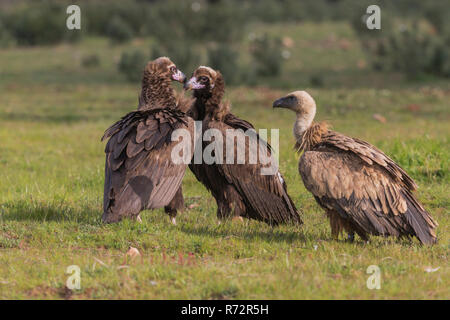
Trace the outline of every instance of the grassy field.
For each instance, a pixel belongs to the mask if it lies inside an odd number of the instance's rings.
[[[104,144],[99,141],[103,131],[121,116],[136,107],[139,86],[127,84],[116,70],[116,63],[123,49],[133,47],[149,48],[151,40],[137,40],[128,45],[111,47],[105,39],[87,39],[76,45],[0,50],[0,299],[51,299],[55,298],[92,299],[358,299],[450,299],[449,240],[449,179],[450,139],[449,84],[439,79],[410,83],[397,74],[372,73],[348,25],[343,24],[282,25],[267,32],[281,32],[295,40],[291,58],[285,64],[282,77],[254,88],[240,87],[229,88],[226,97],[232,101],[234,113],[252,122],[257,128],[280,128],[280,167],[286,178],[290,194],[303,213],[304,227],[283,226],[275,228],[256,222],[217,224],[215,200],[188,171],[183,182],[188,210],[178,217],[178,226],[172,226],[162,210],[142,213],[143,223],[128,221],[104,226],[101,221],[104,171]],[[273,99],[297,89],[307,89],[317,99],[319,120],[328,120],[335,130],[367,140],[382,149],[410,173],[420,187],[417,196],[440,224],[438,231],[439,243],[432,247],[422,247],[417,241],[371,238],[371,243],[332,241],[327,219],[312,197],[305,189],[297,171],[298,155],[294,154],[292,133],[293,113],[271,110]],[[66,267],[77,264],[81,270],[81,290],[70,292],[64,289],[67,277]],[[378,265],[381,270],[381,290],[369,290],[366,285],[369,265]],[[80,66],[82,56],[97,53],[102,64],[89,70]],[[310,77],[318,75],[324,79],[322,88],[310,88]],[[139,249],[141,256],[133,259],[125,255],[130,246]],[[374,113],[385,117],[385,122],[374,120]],[[265,26],[254,26],[255,30],[264,30]]]

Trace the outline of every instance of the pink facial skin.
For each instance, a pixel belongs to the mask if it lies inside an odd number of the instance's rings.
[[[176,81],[183,82],[184,82],[185,78],[186,78],[184,74],[179,70],[178,70],[172,75],[172,79]]]
[[[198,82],[197,81],[195,77],[192,77],[188,82],[187,84],[190,88],[195,90],[196,89],[201,89],[205,88],[205,85]]]

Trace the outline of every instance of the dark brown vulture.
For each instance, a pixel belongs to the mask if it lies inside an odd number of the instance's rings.
[[[340,233],[345,230],[352,242],[355,231],[363,240],[368,241],[368,234],[383,236],[416,236],[422,243],[431,244],[436,242],[436,230],[437,224],[412,193],[418,187],[402,168],[377,148],[364,141],[329,130],[324,123],[313,123],[317,107],[314,100],[306,91],[296,91],[273,102],[273,108],[287,108],[295,112],[297,116],[293,131],[296,141],[295,147],[299,152],[303,151],[299,164],[299,171],[306,188],[312,193],[319,204],[326,212],[329,218],[333,237],[337,239]]]
[[[174,90],[171,86],[171,81],[185,82],[185,75],[176,68],[175,64],[164,56],[148,63],[144,70],[138,110],[129,113],[120,120],[107,129],[102,139],[109,138],[105,150],[106,156],[104,194],[104,210],[102,218],[104,222],[115,222],[127,217],[139,219],[139,211],[164,207],[174,223],[177,210],[182,209],[184,205],[181,190],[181,184],[187,164],[183,163],[179,164],[172,161],[171,152],[178,141],[172,141],[172,132],[177,129],[187,129],[193,137],[194,121],[179,109],[186,101],[176,99]]]
[[[263,169],[269,166],[268,162],[262,164],[260,160],[249,162],[249,153],[257,150],[249,148],[250,139],[259,140],[258,143],[263,143],[263,151],[274,165],[274,160],[271,155],[270,146],[256,135],[247,139],[244,135],[244,144],[235,143],[235,139],[229,139],[226,130],[230,130],[242,137],[247,130],[254,128],[250,123],[237,117],[229,112],[229,105],[221,102],[224,92],[224,81],[220,72],[207,67],[199,67],[194,73],[192,78],[185,85],[185,89],[193,89],[195,101],[191,110],[191,116],[196,120],[202,120],[202,130],[204,135],[209,129],[215,129],[223,138],[223,155],[225,156],[228,143],[234,151],[234,159],[228,164],[224,159],[222,163],[215,162],[208,165],[203,158],[201,164],[192,163],[188,165],[196,177],[213,195],[217,203],[217,215],[220,220],[235,217],[244,217],[265,222],[271,225],[276,225],[280,223],[303,223],[293,202],[287,193],[286,185],[276,166],[270,175],[262,175]],[[213,142],[203,141],[201,145],[204,151]],[[237,162],[238,154],[244,155],[245,159]]]

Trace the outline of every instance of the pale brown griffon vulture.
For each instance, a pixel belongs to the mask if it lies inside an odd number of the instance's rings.
[[[125,217],[134,218],[140,220],[139,213],[145,209],[152,209],[164,207],[174,223],[177,210],[182,210],[184,206],[181,184],[187,165],[174,163],[171,158],[172,149],[178,142],[171,139],[172,132],[177,129],[187,129],[193,138],[194,121],[181,110],[187,103],[184,98],[177,99],[175,92],[171,85],[172,81],[184,82],[186,78],[170,59],[165,57],[161,57],[148,63],[144,70],[138,110],[129,113],[106,130],[102,140],[109,138],[105,150],[106,156],[104,194],[104,210],[102,218],[104,222],[116,222]]]
[[[325,210],[329,219],[333,237],[337,238],[344,229],[349,234],[349,240],[353,240],[355,231],[363,240],[368,241],[368,234],[380,236],[415,236],[424,244],[436,243],[436,230],[437,224],[412,193],[418,187],[402,168],[380,150],[364,141],[329,130],[324,123],[313,123],[317,107],[314,100],[306,91],[296,91],[273,102],[273,108],[287,108],[295,112],[297,116],[293,131],[296,142],[295,148],[302,153],[299,163],[299,171],[305,186],[314,196],[319,205]]]
[[[255,134],[252,138],[247,138],[244,144],[239,145],[227,137],[227,130],[232,130],[242,137],[248,129],[253,129],[252,125],[230,113],[228,104],[222,102],[225,84],[221,72],[203,66],[195,70],[191,79],[185,85],[185,89],[193,89],[195,100],[189,115],[196,120],[202,121],[202,127],[203,135],[207,130],[214,129],[219,131],[223,138],[223,153],[225,157],[227,144],[232,143],[234,150],[234,158],[232,163],[227,163],[225,159],[220,163],[208,164],[204,162],[200,164],[192,163],[188,166],[199,181],[212,193],[217,203],[217,215],[220,220],[235,217],[242,217],[262,221],[271,225],[276,225],[282,223],[303,223],[295,206],[288,194],[285,182],[277,167],[272,174],[262,175],[263,168],[270,165],[261,163],[260,159],[252,164],[249,160],[249,152],[258,152],[254,149],[249,149],[250,139],[254,139],[263,144],[263,149],[273,166],[274,161],[271,155],[271,150],[269,145]],[[238,153],[246,155],[243,163],[238,163],[237,158]],[[204,150],[211,142],[204,141],[199,142]]]

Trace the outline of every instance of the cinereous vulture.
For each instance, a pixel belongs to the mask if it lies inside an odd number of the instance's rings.
[[[181,188],[181,184],[187,165],[174,163],[171,158],[171,152],[178,141],[171,141],[171,135],[174,130],[183,128],[189,131],[193,137],[194,121],[179,109],[186,101],[177,99],[171,81],[185,82],[186,77],[169,58],[161,57],[148,63],[144,70],[138,110],[129,113],[106,130],[102,140],[109,138],[105,150],[106,156],[104,194],[104,210],[102,218],[104,222],[115,222],[127,217],[139,219],[139,211],[164,207],[174,223],[177,210],[181,210],[184,205]]]
[[[302,153],[299,163],[299,171],[305,186],[314,196],[319,205],[325,210],[330,222],[333,237],[337,239],[340,233],[345,230],[348,234],[349,240],[353,241],[355,231],[364,241],[368,241],[368,235],[405,237],[416,236],[423,244],[432,244],[436,242],[436,230],[437,224],[415,197],[413,193],[417,186],[404,170],[380,150],[364,141],[329,130],[324,123],[314,123],[316,104],[313,98],[305,91],[296,91],[273,102],[273,108],[287,108],[295,112],[297,117],[293,131],[296,142],[295,148]]]
[[[267,162],[263,165],[259,159],[254,162],[249,161],[249,152],[256,152],[249,149],[250,139],[256,139],[263,144],[263,150],[273,165],[274,162],[269,145],[255,134],[252,138],[245,139],[245,143],[239,144],[234,142],[249,129],[254,129],[250,123],[235,116],[229,110],[229,104],[223,103],[222,98],[224,94],[224,80],[220,72],[207,67],[202,66],[195,70],[191,79],[185,84],[185,88],[193,90],[195,99],[190,115],[196,120],[202,120],[202,127],[203,133],[211,129],[216,129],[223,136],[223,156],[226,155],[227,144],[232,143],[235,158],[229,163],[224,159],[221,163],[215,162],[209,165],[204,161],[200,164],[192,163],[188,165],[196,177],[213,195],[217,203],[217,215],[220,220],[229,218],[242,217],[262,221],[271,225],[276,225],[282,223],[303,223],[295,206],[288,194],[285,182],[277,167],[272,174],[262,175],[262,169],[268,166]],[[226,130],[230,130],[239,135],[237,139],[229,140]],[[245,158],[240,164],[237,160],[237,154],[244,154]],[[204,151],[211,142],[203,140],[202,145]]]

